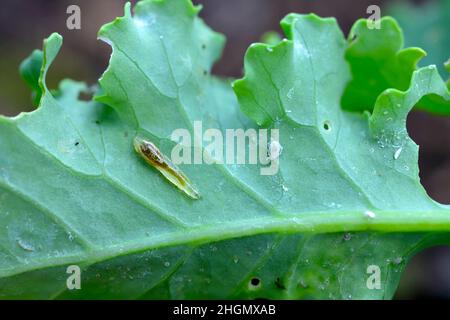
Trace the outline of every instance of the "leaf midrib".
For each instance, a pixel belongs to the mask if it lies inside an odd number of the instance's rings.
[[[373,219],[366,217],[363,212],[312,212],[290,217],[276,218],[269,219],[265,218],[244,220],[237,223],[230,223],[192,228],[188,231],[184,230],[169,233],[151,238],[133,241],[120,245],[112,245],[108,247],[95,247],[81,255],[69,256],[58,258],[34,260],[40,262],[33,265],[17,266],[0,271],[0,277],[12,276],[21,273],[45,268],[77,263],[85,265],[90,265],[107,260],[123,256],[160,248],[186,245],[195,246],[231,239],[266,234],[286,234],[307,233],[312,234],[327,233],[372,231],[383,232],[413,232],[436,231],[450,231],[450,216],[446,210],[438,210],[436,211],[420,211],[412,212],[392,211],[376,212],[377,217]],[[401,219],[392,219],[400,215]]]

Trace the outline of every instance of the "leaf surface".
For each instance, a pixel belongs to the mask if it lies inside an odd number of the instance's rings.
[[[102,28],[99,34],[113,49],[110,65],[100,81],[101,89],[94,103],[78,100],[79,93],[87,89],[85,84],[66,80],[61,83],[58,96],[53,96],[45,86],[45,76],[61,45],[61,36],[53,35],[45,41],[40,86],[43,91],[37,111],[14,118],[0,118],[0,298],[140,298],[144,299],[245,298],[318,298],[347,299],[392,297],[404,267],[412,255],[425,247],[448,241],[444,231],[450,230],[450,211],[427,196],[418,179],[417,147],[407,134],[405,125],[408,112],[423,97],[431,94],[449,103],[449,91],[433,66],[414,71],[407,88],[385,90],[377,97],[372,115],[347,112],[340,108],[341,98],[351,78],[351,71],[345,59],[347,44],[334,19],[323,19],[313,15],[290,15],[281,23],[288,39],[275,46],[254,44],[246,55],[244,79],[235,82],[234,87],[240,106],[228,82],[210,75],[211,66],[219,58],[224,42],[223,37],[209,29],[197,16],[199,9],[187,1],[142,1],[136,7],[133,17],[128,4],[124,16]],[[177,142],[171,139],[172,130],[185,129],[193,133],[196,121],[202,121],[204,128],[231,129],[279,129],[283,148],[278,175],[262,176],[258,165],[204,164],[179,166],[200,190],[201,200],[193,200],[185,196],[135,154],[132,143],[135,136],[145,136],[168,155]],[[66,286],[66,269],[70,264],[82,267],[82,289],[70,291]],[[367,285],[367,267],[377,265],[381,272],[381,289],[372,290]]]

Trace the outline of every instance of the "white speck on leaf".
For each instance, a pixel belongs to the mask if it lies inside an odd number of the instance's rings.
[[[377,216],[376,215],[373,211],[368,210],[367,209],[364,213],[365,216],[371,219],[373,219]]]
[[[394,158],[396,161],[399,157],[402,151],[402,148],[400,148],[396,150],[394,154]]]
[[[287,96],[288,99],[292,99],[293,97],[294,92],[295,88],[293,87],[288,91]]]
[[[17,242],[20,247],[24,250],[30,252],[31,252],[35,250],[33,246],[29,243],[27,242],[22,239],[17,239]]]
[[[281,154],[283,150],[283,148],[280,143],[276,140],[272,140],[270,143],[269,148],[269,159],[273,161],[274,160],[278,159]]]

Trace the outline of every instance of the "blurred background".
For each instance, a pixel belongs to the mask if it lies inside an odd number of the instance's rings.
[[[55,88],[62,78],[70,78],[95,84],[107,66],[110,53],[110,47],[96,38],[97,32],[102,25],[123,14],[124,0],[2,0],[0,11],[0,114],[13,116],[22,111],[32,110],[30,91],[19,77],[18,66],[34,49],[42,47],[42,40],[53,32],[58,32],[64,36],[64,46],[48,77],[49,88]],[[398,19],[405,33],[405,46],[421,46],[429,55],[423,60],[422,65],[435,64],[439,66],[442,76],[447,78],[442,65],[450,56],[450,0],[407,1],[377,0],[193,0],[205,6],[200,16],[215,30],[225,34],[228,40],[222,60],[213,68],[216,74],[229,77],[241,77],[243,57],[250,43],[259,41],[264,33],[271,30],[280,32],[279,21],[289,12],[308,13],[312,12],[322,16],[335,16],[346,35],[356,19],[370,16],[366,12],[367,7],[374,4],[380,6],[382,15],[391,15]],[[408,129],[411,136],[420,146],[420,166],[422,183],[431,197],[441,203],[450,204],[450,118],[434,117],[421,112],[413,112],[408,119]],[[397,299],[428,298],[439,298],[450,299],[450,247],[431,248],[415,257],[404,275],[397,295]],[[81,8],[81,30],[70,30],[66,29],[67,7],[74,4]]]

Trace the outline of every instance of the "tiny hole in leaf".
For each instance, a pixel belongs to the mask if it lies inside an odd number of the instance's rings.
[[[78,146],[79,144],[78,140],[76,143],[75,141],[75,146]]]
[[[261,282],[259,278],[254,277],[254,278],[251,279],[249,285],[249,289],[253,290],[257,289],[261,286]]]
[[[326,131],[330,131],[331,129],[331,123],[329,121],[325,121],[323,125],[323,127]]]

